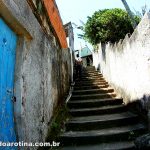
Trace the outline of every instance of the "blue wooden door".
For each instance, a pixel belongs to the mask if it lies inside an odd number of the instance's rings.
[[[5,142],[15,142],[16,140],[15,132],[14,127],[14,122],[13,105],[12,96],[13,98],[14,75],[15,59],[16,45],[17,41],[17,37],[15,33],[6,25],[4,21],[0,18],[0,141]],[[10,148],[2,148],[5,149],[16,149],[13,147],[14,148],[8,147]]]

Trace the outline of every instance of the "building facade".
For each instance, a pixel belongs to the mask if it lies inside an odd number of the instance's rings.
[[[36,142],[40,142],[44,141],[55,109],[63,100],[64,96],[68,90],[71,78],[71,65],[70,67],[71,58],[70,51],[67,44],[65,31],[59,13],[57,6],[54,0],[20,0],[22,1],[14,0],[0,0],[0,32],[1,30],[0,39],[0,60],[1,64],[0,69],[0,83],[1,87],[0,102],[1,107],[0,110],[0,135],[0,141],[15,141]],[[22,149],[29,149],[28,146]]]
[[[81,57],[83,61],[83,65],[84,67],[91,66],[92,66],[93,62],[93,58],[91,50],[86,46],[87,47],[82,48],[80,52],[80,57]]]

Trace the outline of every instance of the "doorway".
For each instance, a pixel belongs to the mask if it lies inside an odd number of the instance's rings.
[[[4,21],[1,17],[0,19],[0,141],[5,142],[15,142],[16,140],[15,130],[14,125],[14,118],[13,107],[14,87],[14,80],[15,60],[16,50],[17,40],[17,36],[9,27]],[[6,148],[11,149],[10,147],[5,148],[8,149]],[[14,146],[13,149],[15,149]]]

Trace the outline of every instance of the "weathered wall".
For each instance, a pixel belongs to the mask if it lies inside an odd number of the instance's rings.
[[[114,45],[112,45],[109,43],[105,46],[100,44],[98,52],[94,53],[93,56],[94,56],[93,61],[94,66],[99,67],[104,76],[109,82],[118,92],[124,98],[124,102],[127,103],[140,99],[144,107],[147,107],[147,103],[149,99],[150,93],[150,39],[150,14],[146,14],[134,32],[131,36],[131,37],[126,36],[124,40]]]
[[[74,52],[73,54],[74,50],[74,37],[73,28],[71,22],[68,23],[64,25],[64,26],[67,38],[67,41],[70,49],[71,59],[71,82],[73,82],[73,73],[74,69],[73,71],[74,61]]]
[[[16,125],[16,130],[18,141],[35,142],[44,141],[46,136],[49,124],[53,115],[53,112],[59,101],[62,101],[64,96],[69,88],[70,77],[71,73],[70,62],[70,53],[69,49],[61,49],[59,42],[52,32],[47,33],[34,15],[31,9],[26,0],[20,0],[22,1],[14,0],[0,0],[0,4],[4,6],[8,9],[7,13],[1,10],[0,9],[0,13],[6,22],[11,26],[12,26],[14,31],[17,31],[16,24],[14,27],[15,22],[19,27],[18,42],[16,53],[15,80],[15,86],[14,90],[16,98],[16,102],[14,102],[15,119]],[[9,23],[8,13],[15,18]],[[30,35],[26,37],[24,30]]]
[[[56,4],[55,0],[27,0],[33,11],[33,12],[42,26],[42,27],[46,33],[47,34],[50,36],[51,32],[52,31],[55,36],[55,38],[57,38],[59,45],[60,43],[61,48],[68,48],[67,42],[66,39],[65,29],[64,29],[62,21],[60,16],[59,11]]]
[[[71,22],[68,23],[64,25],[64,26],[66,34],[66,35],[69,39],[68,44],[71,50],[74,51],[74,34],[72,24]]]

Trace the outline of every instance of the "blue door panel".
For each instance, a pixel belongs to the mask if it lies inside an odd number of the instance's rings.
[[[7,142],[15,142],[16,140],[15,132],[14,127],[14,121],[13,106],[12,99],[14,92],[13,94],[14,80],[14,73],[15,61],[15,57],[17,38],[16,34],[6,25],[4,21],[0,18],[0,141]],[[5,148],[5,150],[8,149],[16,149],[13,147],[14,148],[8,147],[10,148]]]

